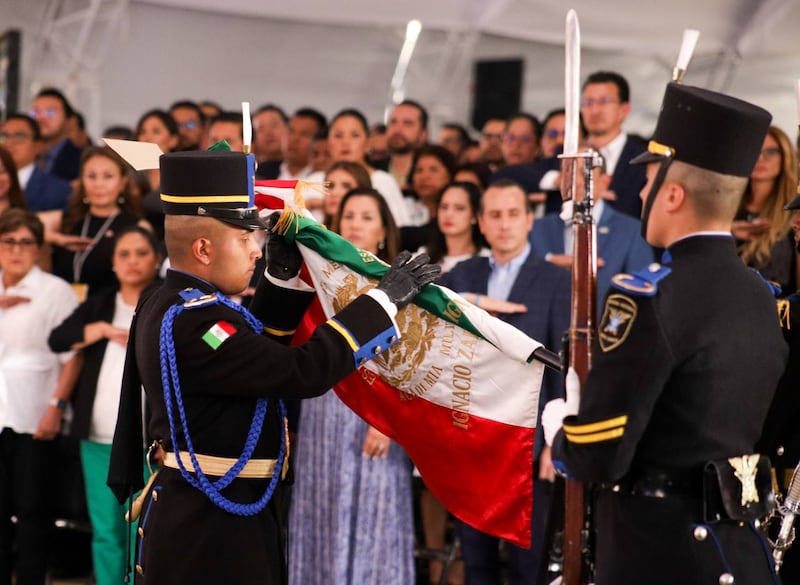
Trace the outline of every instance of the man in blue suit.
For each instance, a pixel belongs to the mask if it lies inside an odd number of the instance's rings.
[[[639,194],[646,181],[645,173],[641,165],[629,165],[629,161],[647,149],[643,140],[622,132],[622,125],[630,111],[630,93],[629,86],[625,78],[616,72],[602,71],[591,74],[585,81],[582,92],[581,115],[587,134],[588,141],[605,158],[608,174],[613,178],[608,189],[615,194],[615,198],[610,204],[616,210],[638,219],[641,215],[641,202]]]
[[[20,184],[25,193],[25,199],[29,210],[36,212],[55,210],[64,210],[71,191],[71,186],[67,181],[38,169],[35,164],[36,157],[41,146],[41,137],[38,125],[33,119],[23,114],[15,113],[9,115],[0,128],[0,142],[8,149],[17,168]]]
[[[561,339],[569,324],[570,291],[571,281],[568,272],[533,254],[528,238],[535,219],[526,192],[517,183],[504,179],[493,183],[482,196],[478,216],[479,226],[491,249],[491,257],[475,257],[458,264],[440,279],[439,283],[459,293],[472,293],[523,304],[527,307],[527,312],[497,315],[556,352],[561,348]],[[537,421],[533,468],[538,468],[538,477],[534,482],[533,544],[529,550],[507,544],[509,585],[531,585],[539,574],[544,554],[543,531],[548,505],[548,494],[553,475],[553,469],[548,449],[542,449],[543,437]],[[468,585],[499,585],[501,581],[497,539],[463,524],[459,524],[459,532]],[[547,371],[539,398],[540,410],[550,397],[563,395],[563,383],[559,373]]]
[[[596,168],[595,173],[595,205],[593,211],[595,222],[598,264],[597,277],[597,314],[598,318],[603,299],[613,276],[623,272],[636,272],[654,261],[654,251],[640,235],[640,221],[617,211],[604,201],[603,195],[607,192],[611,178],[603,168]],[[565,223],[558,213],[551,213],[537,220],[535,226],[530,235],[530,242],[534,253],[559,266],[570,269],[572,265],[572,229],[571,222]]]

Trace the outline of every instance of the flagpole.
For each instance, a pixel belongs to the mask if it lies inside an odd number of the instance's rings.
[[[243,150],[244,154],[250,154],[251,150],[252,130],[252,124],[250,112],[250,101],[243,101],[242,104]]]

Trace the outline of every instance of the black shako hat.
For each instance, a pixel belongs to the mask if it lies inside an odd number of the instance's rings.
[[[232,151],[213,150],[209,151],[190,151],[165,154],[160,157],[160,182],[162,206],[166,215],[193,215],[213,218],[243,229],[266,229],[254,204],[254,185],[255,163],[254,156]]]
[[[708,170],[727,175],[746,177],[750,175],[756,163],[772,118],[769,112],[757,106],[732,97],[708,90],[672,82],[667,85],[653,138],[648,145],[648,151],[631,160],[631,164],[658,162],[668,157]]]

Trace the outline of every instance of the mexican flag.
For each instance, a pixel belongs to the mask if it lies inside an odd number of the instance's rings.
[[[524,547],[530,546],[533,485],[533,442],[543,365],[526,361],[540,344],[512,326],[476,307],[446,288],[430,285],[395,316],[402,336],[395,346],[359,368],[333,388],[342,401],[373,426],[402,445],[419,470],[428,489],[457,517],[478,529]],[[308,339],[315,328],[358,296],[376,285],[389,266],[313,221],[287,209],[277,226],[285,238],[296,242],[303,256],[307,273],[317,296],[298,329],[293,342],[301,343]]]

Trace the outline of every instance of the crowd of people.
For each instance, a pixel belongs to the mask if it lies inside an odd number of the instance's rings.
[[[49,471],[54,462],[53,440],[62,433],[78,438],[92,535],[94,577],[99,585],[119,583],[126,568],[142,563],[125,555],[131,535],[123,511],[106,484],[133,311],[144,290],[158,281],[167,251],[165,239],[176,224],[162,206],[163,181],[159,170],[136,172],[112,150],[86,135],[78,113],[59,89],[47,88],[37,93],[28,112],[9,113],[0,125],[0,583],[44,584],[49,536]],[[288,114],[276,104],[264,104],[251,116],[257,179],[299,179],[326,183],[325,195],[305,202],[321,224],[389,264],[404,250],[427,253],[443,272],[440,282],[558,352],[569,324],[572,253],[572,221],[559,216],[565,112],[556,106],[541,119],[528,111],[485,119],[477,133],[456,122],[443,124],[435,138],[424,105],[409,99],[395,106],[385,124],[369,122],[359,110],[348,107],[329,117],[308,106]],[[410,584],[416,582],[480,585],[544,583],[550,544],[543,539],[556,468],[593,469],[566,433],[546,438],[537,423],[532,547],[521,550],[454,520],[422,486],[419,527],[415,530],[412,490],[413,464],[399,445],[360,419],[333,393],[313,391],[292,423],[294,480],[288,519],[288,582],[292,585]],[[608,326],[604,300],[618,273],[635,273],[651,264],[674,239],[648,237],[646,186],[654,184],[647,165],[629,164],[649,152],[647,141],[622,129],[632,104],[628,83],[618,72],[600,71],[587,76],[581,92],[582,142],[603,156],[595,177],[598,266],[597,319]],[[783,130],[770,126],[747,178],[731,229],[740,263],[756,269],[778,285],[777,296],[786,298],[798,289],[800,264],[791,214],[783,209],[797,192],[798,153]],[[165,154],[198,151],[225,140],[234,152],[243,150],[242,117],[211,102],[184,100],[144,113],[135,125],[109,126],[103,137],[155,142]],[[415,546],[441,550],[452,537],[460,539],[462,563],[447,567],[437,559],[415,564]],[[539,417],[548,401],[565,396],[564,379],[549,371],[542,386]],[[774,335],[760,350],[775,376],[779,370],[780,342]],[[565,413],[588,425],[592,418],[584,410]],[[185,258],[169,258],[172,267],[188,265]]]

